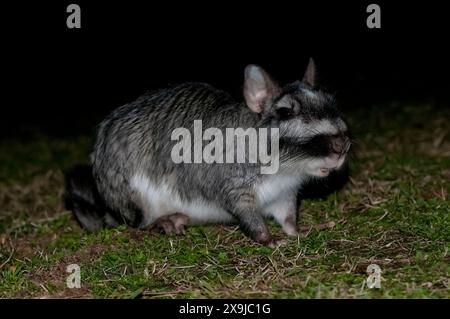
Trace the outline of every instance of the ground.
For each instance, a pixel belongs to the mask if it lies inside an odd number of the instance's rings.
[[[86,162],[92,140],[86,136],[75,138],[51,138],[34,133],[29,138],[10,138],[0,142],[0,298],[90,298],[94,297],[129,298],[412,298],[449,298],[450,273],[450,206],[448,197],[450,188],[450,110],[436,110],[431,104],[413,105],[391,104],[362,110],[348,117],[356,139],[355,155],[351,162],[352,179],[345,189],[325,200],[306,201],[302,203],[300,222],[303,235],[276,249],[263,247],[246,238],[236,227],[214,226],[189,228],[185,236],[162,236],[123,227],[90,235],[81,230],[63,204],[63,170],[77,163]],[[365,284],[368,264],[377,264],[381,269],[381,288],[369,289]],[[81,271],[81,288],[66,288],[67,268],[69,264],[79,264]],[[281,237],[282,233],[277,225],[269,223],[273,232]],[[309,226],[324,223],[336,226],[317,229]]]

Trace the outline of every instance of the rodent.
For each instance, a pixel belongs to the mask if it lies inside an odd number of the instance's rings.
[[[244,77],[243,102],[237,102],[227,93],[203,83],[188,83],[146,93],[135,101],[120,107],[112,112],[98,127],[95,144],[91,157],[91,166],[77,167],[67,174],[67,207],[72,210],[80,224],[89,231],[96,231],[103,227],[113,227],[124,222],[133,227],[155,229],[168,233],[184,233],[185,225],[211,223],[238,223],[245,234],[262,245],[275,246],[277,242],[268,231],[264,218],[273,217],[288,236],[296,236],[298,203],[311,185],[319,189],[332,179],[337,179],[340,188],[348,177],[347,159],[351,141],[346,123],[337,107],[335,97],[316,86],[316,73],[314,61],[310,59],[303,79],[281,87],[261,66],[250,65],[245,68]],[[279,168],[275,174],[261,174],[261,163],[175,163],[170,156],[175,143],[171,138],[174,129],[182,127],[192,132],[194,120],[201,120],[203,129],[215,128],[224,133],[226,128],[278,128]],[[327,186],[326,193],[335,189]]]

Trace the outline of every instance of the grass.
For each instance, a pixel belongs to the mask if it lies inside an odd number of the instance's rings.
[[[28,140],[11,139],[0,142],[0,298],[87,298],[96,297],[119,298],[409,298],[449,298],[450,205],[448,198],[450,187],[450,111],[436,110],[430,105],[408,106],[393,104],[380,109],[375,107],[351,114],[349,121],[358,142],[356,156],[351,165],[353,173],[351,181],[344,190],[324,200],[302,202],[300,224],[304,226],[332,221],[336,224],[334,228],[319,230],[310,229],[276,250],[260,246],[247,239],[236,227],[214,226],[189,228],[186,236],[160,236],[125,227],[88,234],[81,230],[63,205],[63,169],[87,160],[91,141],[89,137],[60,139],[38,136]],[[377,263],[382,269],[381,289],[370,289],[365,285],[367,265]],[[67,266],[75,263],[81,266],[81,289],[66,288]],[[275,235],[282,237],[280,228],[271,221],[270,226]]]

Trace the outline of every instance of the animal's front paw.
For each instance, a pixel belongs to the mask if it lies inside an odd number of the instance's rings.
[[[288,240],[281,239],[277,239],[273,238],[271,234],[266,230],[264,231],[253,234],[252,238],[257,242],[263,245],[271,248],[275,248],[286,244]]]
[[[290,224],[286,224],[284,225],[283,226],[283,230],[286,234],[287,236],[291,237],[295,237],[299,236],[299,231],[298,233],[297,226],[295,225]]]
[[[269,247],[274,249],[278,247],[284,246],[289,242],[285,239],[281,239],[275,240],[277,239],[273,239],[266,245]]]

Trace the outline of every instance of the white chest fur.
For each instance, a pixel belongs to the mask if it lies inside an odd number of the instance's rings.
[[[265,180],[255,186],[255,190],[257,194],[260,205],[264,207],[265,206],[281,199],[288,197],[297,191],[303,180],[298,176],[276,174],[266,177]]]

